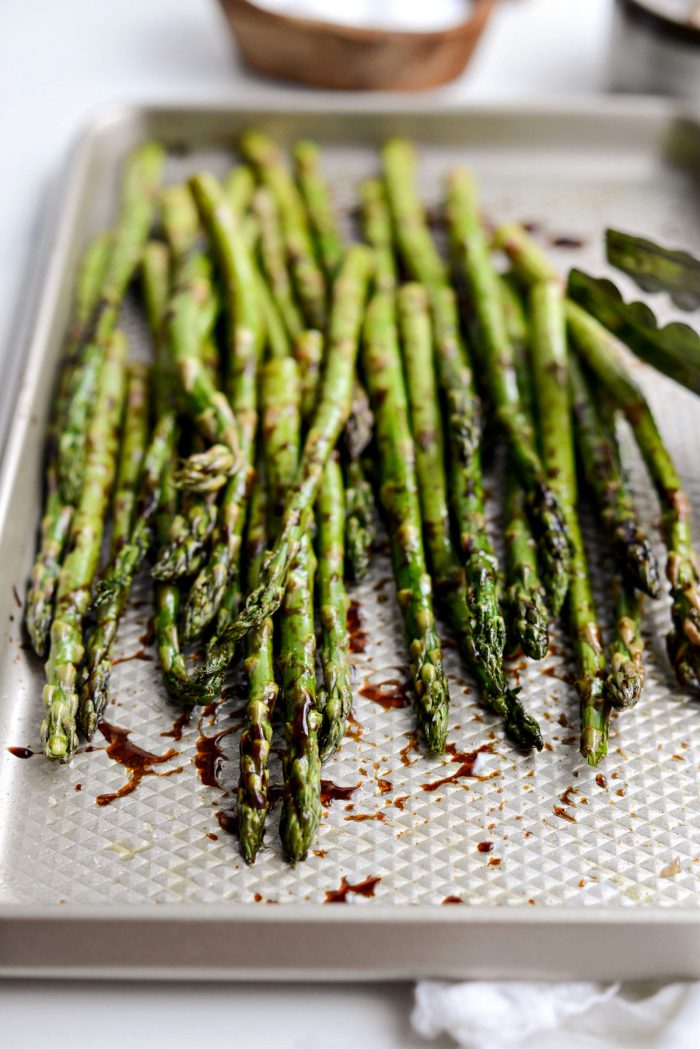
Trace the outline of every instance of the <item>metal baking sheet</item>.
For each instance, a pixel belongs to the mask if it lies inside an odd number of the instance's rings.
[[[42,439],[77,259],[86,239],[112,215],[121,159],[137,141],[153,135],[169,145],[168,179],[205,167],[221,172],[232,162],[235,137],[247,126],[263,126],[285,143],[304,133],[320,140],[338,208],[350,212],[359,180],[377,168],[376,146],[391,133],[408,133],[420,148],[420,183],[428,206],[439,203],[442,174],[456,161],[475,168],[487,214],[535,223],[563,273],[572,263],[604,272],[602,231],[608,223],[698,250],[700,238],[697,186],[700,128],[661,103],[556,109],[461,108],[435,112],[402,106],[358,112],[333,100],[332,109],[253,111],[223,107],[119,109],[96,120],[72,156],[56,223],[47,239],[48,263],[2,466],[0,600],[0,973],[199,977],[343,977],[449,975],[629,978],[700,975],[700,703],[676,687],[664,654],[668,602],[648,606],[649,674],[641,706],[613,722],[609,755],[598,770],[588,769],[578,754],[578,715],[566,642],[557,635],[545,664],[510,664],[545,732],[546,749],[526,757],[505,741],[497,722],[481,709],[473,684],[452,649],[446,651],[452,689],[450,752],[442,761],[423,756],[417,746],[405,677],[406,660],[388,558],[380,551],[369,578],[352,592],[361,631],[355,638],[356,708],[350,734],[323,774],[348,795],[329,802],[310,858],[292,870],[282,859],[274,813],[263,852],[250,870],[241,861],[230,827],[241,705],[235,681],[220,706],[175,728],[180,711],[166,698],[148,642],[148,587],[136,589],[120,636],[107,721],[155,757],[132,793],[124,793],[130,770],[114,759],[124,736],[113,730],[82,748],[69,768],[52,766],[39,755],[21,760],[7,748],[37,749],[43,672],[22,643],[21,606],[40,511]],[[648,393],[696,510],[700,511],[700,412],[693,396],[639,364],[637,374]],[[628,441],[633,481],[649,527],[659,512]],[[136,354],[145,352],[145,332],[132,305],[123,318]],[[498,536],[498,471],[489,478],[493,532]],[[607,591],[604,558],[593,553],[599,597]]]

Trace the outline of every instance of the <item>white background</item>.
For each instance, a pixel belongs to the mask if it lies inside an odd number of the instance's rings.
[[[0,0],[0,46],[0,346],[5,354],[21,354],[18,319],[28,311],[23,286],[38,260],[33,252],[51,183],[58,176],[72,139],[97,107],[116,101],[226,99],[237,105],[297,94],[309,98],[309,91],[262,79],[244,70],[234,53],[215,0]],[[406,985],[166,985],[90,984],[8,981],[0,984],[0,1045],[6,1049],[85,1047],[104,1049],[148,1046],[277,1049],[377,1049],[451,1044],[424,1041],[409,1030],[412,988]],[[609,0],[502,0],[469,67],[460,80],[431,94],[436,104],[466,100],[546,98],[597,93],[605,89]]]

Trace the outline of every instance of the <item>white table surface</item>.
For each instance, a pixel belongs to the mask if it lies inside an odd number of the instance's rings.
[[[114,101],[230,99],[234,105],[309,96],[309,90],[265,80],[245,70],[233,51],[214,0],[2,0],[2,31],[0,35],[0,129],[3,148],[0,206],[0,347],[8,355],[22,352],[16,336],[23,282],[34,263],[32,253],[48,187],[59,170],[72,139],[95,108]],[[411,986],[374,983],[370,985],[142,985],[0,981],[0,1044],[7,1049],[90,1047],[127,1049],[210,1045],[283,1049],[410,1049],[414,1046],[451,1044],[425,1041],[410,1031]],[[454,101],[536,98],[593,94],[604,90],[609,0],[502,0],[468,70],[456,83],[431,93],[436,105]]]

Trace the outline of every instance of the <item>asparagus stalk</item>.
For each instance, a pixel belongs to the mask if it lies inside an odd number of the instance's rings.
[[[404,350],[404,360],[415,450],[416,470],[424,535],[437,600],[443,607],[461,650],[475,670],[487,704],[503,718],[507,733],[520,744],[542,748],[542,739],[538,724],[524,710],[515,693],[506,689],[502,666],[505,628],[498,604],[495,564],[484,528],[483,513],[475,514],[473,506],[469,516],[473,522],[478,515],[478,537],[473,535],[468,566],[469,583],[453,546],[448,505],[448,483],[445,471],[445,454],[437,386],[433,366],[433,344],[427,293],[419,284],[406,284],[398,293],[398,314]],[[442,312],[439,338],[444,339],[447,319]],[[480,545],[488,547],[488,554],[481,557],[477,550]]]
[[[447,273],[446,268],[436,249],[426,223],[424,210],[415,189],[415,173],[416,161],[413,145],[404,139],[393,139],[386,143],[382,151],[382,167],[394,234],[401,256],[413,279],[430,288],[447,283]]]
[[[201,568],[209,540],[216,526],[218,510],[212,493],[206,494],[192,499],[184,511],[173,516],[164,542],[159,551],[157,560],[152,570],[153,577],[157,579],[176,579],[193,574]]]
[[[564,510],[573,555],[568,610],[568,615],[576,654],[578,675],[576,684],[581,708],[581,752],[590,765],[596,765],[607,751],[609,709],[604,696],[605,656],[591,592],[587,561],[576,510],[576,479],[573,435],[568,388],[566,330],[562,290],[558,282],[548,281],[533,285],[530,301],[531,314],[533,383],[537,398],[540,445],[548,477]]]
[[[70,545],[59,576],[49,655],[46,667],[47,682],[43,691],[45,717],[40,729],[45,756],[63,763],[70,761],[78,742],[75,719],[78,706],[77,673],[84,654],[83,622],[90,600],[90,593],[100,554],[106,509],[115,471],[119,424],[124,396],[125,376],[126,340],[120,332],[115,332],[107,341],[99,374],[96,395],[87,435],[87,450],[81,495],[71,526]]]
[[[289,339],[296,339],[304,329],[304,322],[300,311],[295,300],[285,253],[285,247],[280,224],[280,217],[274,196],[267,188],[261,187],[256,192],[253,199],[253,206],[258,225],[260,237],[260,255],[262,270],[268,282],[273,298],[282,317]]]
[[[574,357],[570,362],[569,377],[578,448],[586,482],[593,494],[605,534],[611,537],[614,555],[629,586],[640,589],[652,597],[659,596],[660,586],[657,562],[650,541],[639,525],[633,499],[621,465],[614,435],[606,427],[593,401],[592,395],[580,366]]]
[[[318,574],[317,579],[318,605],[321,624],[321,645],[320,656],[323,675],[323,688],[318,697],[318,705],[322,719],[319,735],[321,760],[325,762],[334,753],[344,736],[348,717],[352,709],[353,699],[347,616],[349,601],[344,580],[345,497],[341,465],[333,455],[326,465],[316,509],[317,529]]]
[[[308,329],[300,333],[294,344],[294,357],[298,365],[301,378],[301,408],[303,420],[307,420],[312,416],[316,403],[321,373],[321,368],[323,353],[323,337],[322,333],[313,329]]]
[[[232,170],[224,185],[224,193],[232,213],[240,227],[241,234],[248,248],[254,272],[254,277],[260,310],[264,324],[266,345],[269,355],[273,357],[283,357],[290,353],[292,340],[289,335],[281,309],[265,277],[264,273],[254,258],[257,245],[260,239],[260,226],[254,214],[245,211],[252,203],[255,190],[255,180],[250,168],[242,165]]]
[[[661,504],[663,533],[668,552],[666,570],[672,597],[672,630],[666,639],[669,655],[680,683],[685,687],[700,688],[700,575],[697,555],[692,545],[689,503],[676,469],[664,444],[647,401],[626,370],[621,345],[615,337],[576,305],[570,302],[567,306],[567,319],[570,333],[578,351],[598,380],[624,414],[631,427]]]
[[[125,406],[115,490],[112,506],[112,534],[111,561],[115,559],[130,539],[137,502],[138,488],[148,440],[149,418],[149,376],[147,366],[137,362],[128,364]],[[92,739],[100,717],[107,705],[112,662],[111,657],[119,623],[125,608],[128,589],[120,586],[114,590],[109,600],[102,600],[98,606],[95,625],[87,643],[80,687],[80,700],[77,720],[82,733],[88,740]]]
[[[610,647],[610,671],[605,681],[604,688],[605,697],[612,707],[624,709],[634,706],[639,700],[644,683],[645,675],[643,661],[644,643],[641,631],[641,616],[643,597],[625,582],[615,579],[615,635]]]
[[[118,600],[120,591],[128,593],[134,578],[153,542],[154,518],[160,502],[167,468],[171,469],[178,438],[177,416],[173,408],[176,397],[176,379],[166,354],[163,323],[167,302],[169,281],[170,253],[165,245],[154,241],[147,244],[144,250],[141,269],[143,294],[155,349],[154,399],[157,422],[144,458],[137,505],[129,540],[123,543],[96,589],[95,605]]]
[[[232,168],[225,177],[222,184],[223,191],[229,206],[234,214],[241,220],[251,206],[255,190],[255,178],[251,169],[246,164],[239,164]]]
[[[285,785],[280,825],[280,833],[287,857],[294,863],[306,857],[321,819],[321,764],[318,746],[318,730],[320,718],[316,708],[315,641],[313,606],[313,590],[315,559],[309,534],[305,531],[297,554],[291,565],[282,606],[280,658],[281,683],[284,700],[284,729],[287,746],[283,761]]]
[[[57,471],[61,493],[66,504],[76,505],[81,495],[86,456],[88,424],[96,394],[97,377],[100,371],[106,340],[114,329],[123,297],[139,262],[151,226],[155,201],[161,178],[163,163],[163,149],[156,143],[147,143],[134,151],[126,161],[118,219],[111,240],[109,256],[102,278],[99,298],[94,308],[90,324],[86,326],[76,351],[76,364],[72,370],[70,388],[58,442]]]
[[[344,454],[345,502],[345,537],[346,567],[351,578],[359,582],[365,575],[369,565],[376,532],[374,512],[374,494],[371,485],[366,477],[362,457],[368,448],[373,436],[374,421],[366,391],[360,384],[356,383],[351,413],[344,429],[342,442]]]
[[[467,588],[467,604],[471,617],[470,642],[472,646],[472,663],[483,667],[493,683],[491,692],[497,695],[504,691],[505,683],[502,668],[502,657],[505,640],[505,625],[500,613],[498,599],[498,567],[486,528],[479,444],[478,411],[466,349],[460,337],[455,296],[449,289],[441,289],[433,294],[433,310],[437,356],[443,387],[447,390],[448,426],[452,448],[451,463],[451,487],[461,553],[465,568]]]
[[[379,179],[368,179],[360,186],[361,210],[361,220],[363,235],[367,243],[374,249],[375,259],[375,272],[374,285],[377,290],[390,292],[394,291],[398,281],[393,246],[393,239],[390,213],[383,184]]]
[[[192,190],[204,224],[214,247],[225,286],[229,321],[229,370],[228,393],[237,421],[237,439],[243,466],[226,486],[223,496],[211,556],[190,589],[184,613],[183,632],[188,641],[197,636],[213,619],[236,572],[249,493],[254,477],[253,462],[257,417],[257,392],[256,371],[262,347],[263,327],[254,269],[246,241],[242,235],[234,213],[229,208],[215,179],[203,173],[191,179]]]
[[[513,274],[519,283],[527,287],[539,282],[555,281],[559,279],[556,269],[539,246],[523,227],[514,222],[497,226],[493,235],[493,247],[502,251],[508,256]]]
[[[33,648],[37,655],[44,659],[48,648],[55,593],[62,560],[70,530],[73,509],[62,497],[58,482],[57,467],[57,440],[66,406],[73,356],[91,319],[97,301],[110,247],[110,234],[100,234],[88,244],[78,270],[73,313],[67,336],[67,362],[59,382],[57,402],[52,415],[47,443],[46,497],[40,532],[40,542],[29,580],[25,604],[25,625]]]
[[[274,630],[272,618],[268,618],[249,635],[244,665],[248,684],[246,712],[240,740],[240,772],[238,788],[238,819],[240,851],[247,864],[252,864],[262,843],[265,822],[270,805],[268,760],[272,736],[272,716],[278,693],[274,670]],[[252,588],[256,583],[267,541],[266,517],[267,513],[266,487],[260,466],[257,471],[258,481],[251,494],[246,542],[247,582]],[[263,420],[263,434],[268,432]]]
[[[567,595],[571,554],[562,509],[543,471],[540,458],[536,452],[532,427],[520,403],[514,367],[513,350],[506,328],[501,305],[498,277],[491,261],[485,236],[478,218],[473,183],[467,171],[457,170],[449,178],[447,207],[452,249],[456,269],[465,282],[470,299],[475,340],[480,352],[486,380],[496,419],[507,440],[513,463],[518,472],[526,497],[528,509],[541,553],[544,579],[553,613],[558,614]]]
[[[506,472],[504,511],[504,535],[506,547],[506,590],[504,604],[508,614],[508,624],[512,644],[521,646],[526,655],[539,661],[548,653],[549,629],[545,590],[541,582],[535,541],[527,516],[524,495],[512,463],[508,462]],[[527,321],[520,296],[510,280],[504,277],[500,280],[505,323],[513,345],[515,369],[521,403],[524,411],[532,418],[533,398],[530,381],[528,352],[529,332]]]
[[[279,657],[283,704],[283,721],[287,748],[283,760],[285,784],[280,830],[285,851],[292,862],[305,858],[320,820],[320,761],[318,747],[318,730],[321,719],[316,706],[315,654],[316,650],[313,605],[314,554],[307,528],[298,552],[290,566],[288,582],[280,611],[280,648]],[[263,421],[267,479],[271,502],[270,524],[273,533],[279,529],[286,491],[294,481],[299,452],[301,428],[301,389],[296,361],[289,359],[269,361],[263,372],[263,395],[265,410]]]
[[[285,248],[295,288],[308,326],[324,330],[326,318],[326,287],[323,274],[316,261],[313,246],[306,221],[304,205],[289,171],[285,165],[278,147],[270,137],[259,131],[250,131],[244,135],[240,143],[243,154],[256,170],[263,183],[273,195],[280,212]]]
[[[173,479],[173,459],[178,437],[177,417],[172,407],[176,396],[176,382],[168,355],[164,321],[169,294],[169,267],[170,253],[164,245],[154,243],[147,246],[142,263],[142,279],[145,304],[155,352],[155,401],[157,420],[150,446],[145,458],[139,509],[136,514],[136,522],[131,541],[137,563],[152,543],[154,518],[158,547],[166,540],[170,521],[176,512],[178,495]],[[180,647],[179,624],[181,597],[178,585],[170,582],[158,582],[155,589],[156,610],[154,618],[155,639],[164,683],[170,695],[177,696],[182,683],[187,681],[187,664]]]
[[[318,147],[313,141],[303,140],[296,143],[293,153],[297,180],[304,203],[319,257],[328,280],[332,282],[342,257],[343,247],[331,198],[330,189],[320,170],[320,152]]]
[[[381,479],[380,498],[388,523],[395,577],[409,651],[411,673],[415,689],[417,717],[430,750],[440,754],[444,749],[448,722],[449,690],[442,664],[442,651],[436,629],[432,601],[432,584],[426,568],[422,539],[421,514],[416,479],[414,446],[409,426],[408,409],[395,323],[392,297],[386,293],[375,293],[368,308],[362,354],[363,369],[375,413]]]
[[[179,486],[195,491],[215,491],[225,484],[228,476],[240,469],[241,461],[236,420],[226,396],[219,391],[202,356],[203,335],[209,328],[216,306],[213,290],[211,264],[204,251],[199,223],[192,196],[186,186],[171,186],[163,193],[162,204],[163,223],[173,257],[173,281],[165,318],[167,345],[174,362],[188,411],[205,438],[214,444],[204,452],[192,455],[180,465],[176,479]]]
[[[354,246],[347,251],[334,286],[329,328],[327,358],[317,407],[308,430],[295,481],[288,494],[280,531],[273,547],[262,566],[260,583],[249,595],[242,610],[217,638],[198,674],[191,683],[191,693],[196,702],[206,701],[207,696],[217,691],[221,676],[233,658],[237,642],[278,608],[283,597],[290,564],[298,553],[321,482],[324,468],[351,410],[354,376],[360,331],[372,263],[371,253],[363,246]]]

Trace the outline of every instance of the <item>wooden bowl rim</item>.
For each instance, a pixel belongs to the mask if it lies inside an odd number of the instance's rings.
[[[465,20],[447,28],[434,30],[393,30],[351,26],[322,19],[305,18],[292,15],[285,15],[260,6],[252,0],[218,0],[226,12],[236,8],[245,10],[261,19],[288,28],[293,27],[298,30],[319,32],[345,39],[350,42],[374,42],[394,40],[400,42],[427,40],[439,41],[462,37],[470,32],[482,9],[488,11],[495,4],[496,0],[474,0],[473,10]]]

